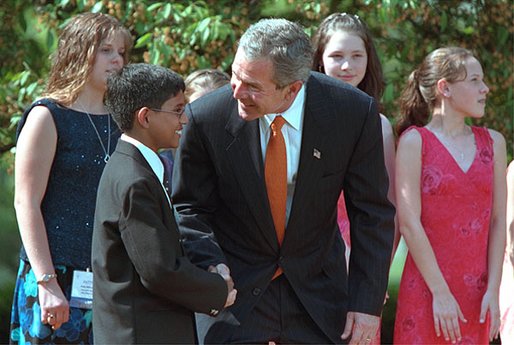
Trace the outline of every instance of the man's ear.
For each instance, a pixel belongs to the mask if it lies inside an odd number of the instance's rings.
[[[137,122],[137,125],[145,129],[149,127],[149,116],[151,116],[151,112],[149,108],[145,107],[141,107],[136,113],[135,122]]]
[[[294,99],[300,90],[303,84],[303,82],[299,80],[297,80],[287,86],[288,90],[286,97],[289,100]]]

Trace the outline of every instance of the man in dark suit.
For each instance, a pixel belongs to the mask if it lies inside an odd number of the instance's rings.
[[[157,149],[177,147],[183,124],[188,123],[184,114],[185,101],[183,93],[185,86],[180,76],[166,68],[144,64],[134,64],[125,66],[120,73],[109,76],[105,99],[106,105],[120,128],[124,132],[102,175],[99,185],[93,236],[92,263],[94,278],[93,318],[94,342],[100,344],[170,343],[192,343],[196,341],[195,332],[194,311],[214,315],[225,306],[233,303],[236,294],[230,277],[208,272],[193,265],[183,253],[170,199],[167,193],[163,165],[157,153]]]
[[[251,26],[242,37],[232,67],[231,87],[222,88],[193,102],[187,109],[189,121],[177,153],[173,178],[173,201],[179,216],[179,228],[186,238],[186,250],[194,262],[204,267],[213,266],[230,273],[238,290],[237,302],[215,318],[207,318],[199,325],[206,343],[339,343],[366,344],[376,333],[385,295],[393,235],[394,208],[387,200],[388,181],[384,165],[380,120],[374,99],[344,83],[318,73],[310,73],[312,47],[301,26],[282,19],[266,19]],[[337,224],[337,199],[344,189],[351,229],[352,251],[347,275],[343,244]]]

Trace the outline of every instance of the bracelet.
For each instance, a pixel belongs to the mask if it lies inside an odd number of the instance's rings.
[[[44,273],[44,275],[43,273],[38,281],[37,279],[37,284],[44,284],[48,283],[51,279],[57,278],[57,274],[53,273],[52,274]]]

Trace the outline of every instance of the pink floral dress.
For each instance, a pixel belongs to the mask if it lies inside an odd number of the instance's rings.
[[[487,284],[487,251],[493,192],[493,144],[487,128],[472,127],[476,145],[476,155],[467,172],[463,171],[446,148],[431,131],[425,128],[414,127],[422,136],[421,211],[421,221],[443,275],[468,322],[460,324],[462,339],[460,344],[488,344],[489,319],[484,325],[479,323],[481,303]],[[432,296],[412,257],[408,253],[400,285],[394,335],[394,344],[448,344],[442,335],[437,338],[434,327],[432,301]]]
[[[342,192],[339,198],[338,203],[338,211],[337,220],[341,235],[345,245],[346,249],[345,253],[347,266],[348,269],[350,251],[351,247],[350,236],[350,225],[346,209],[344,196],[344,192]]]

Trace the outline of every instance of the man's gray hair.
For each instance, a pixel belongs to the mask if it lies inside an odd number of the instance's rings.
[[[274,67],[274,74],[273,78],[278,87],[281,88],[297,80],[306,81],[310,73],[313,55],[313,49],[309,38],[301,25],[292,22],[285,19],[263,19],[249,27],[240,40],[238,49],[241,49],[248,60],[269,59],[272,63]]]

